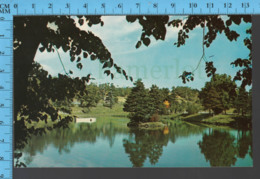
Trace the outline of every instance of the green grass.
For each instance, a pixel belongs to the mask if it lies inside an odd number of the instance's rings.
[[[84,114],[83,110],[86,111],[88,110],[86,108],[76,107],[72,107],[72,115],[74,115],[81,118],[85,118],[92,117],[97,119],[97,125],[102,125],[105,123],[114,123],[112,124],[116,126],[118,125],[122,126],[122,125],[127,127],[127,123],[130,121],[127,117],[128,113],[123,111],[123,104],[124,103],[120,102],[114,105],[112,109],[107,107],[104,107],[102,103],[100,103],[95,107],[91,108],[89,112],[85,113]]]
[[[185,114],[180,114],[160,115],[160,121],[164,123],[175,121],[184,121],[194,123],[200,123],[204,125],[217,126],[221,125],[226,126],[242,126],[250,124],[251,118],[247,117],[243,117],[233,114],[222,114],[213,116],[209,114],[195,114],[191,115]],[[105,123],[113,123],[113,125],[127,126],[127,123],[131,120],[127,118],[128,113],[123,111],[123,98],[119,102],[114,105],[112,109],[108,108],[109,107],[104,107],[102,103],[100,103],[95,107],[91,108],[88,112],[88,109],[79,107],[78,106],[72,107],[72,115],[78,117],[85,118],[90,117],[97,118],[97,125],[101,125]],[[35,128],[39,128],[51,126],[58,121],[51,122],[53,121],[49,118],[46,125],[45,121],[33,122],[31,124],[27,124],[28,127],[34,126]],[[66,114],[61,114],[62,116],[66,116]]]
[[[235,121],[234,117],[236,117],[236,115],[218,115],[211,117],[201,120],[204,122],[210,123],[212,124],[216,123],[221,124],[227,124],[231,123]]]
[[[189,122],[199,123],[208,125],[208,127],[223,126],[228,126],[233,128],[237,128],[241,129],[242,128],[249,129],[253,126],[252,125],[251,117],[247,116],[241,116],[234,114],[222,114],[211,116],[213,115],[207,114],[195,114],[193,115],[184,115],[182,116],[182,120]]]
[[[97,117],[106,118],[111,118],[111,117],[120,119],[125,118],[127,118],[128,113],[123,111],[123,105],[122,103],[118,103],[114,105],[112,109],[108,108],[109,107],[104,107],[103,104],[100,103],[96,106],[98,107],[91,108],[89,112],[84,113],[83,110],[85,111],[89,111],[85,108],[77,107],[72,107],[72,115],[74,115],[78,117],[94,117],[99,118]]]
[[[194,114],[190,115],[184,114],[182,116],[182,120],[194,122],[201,122],[205,119],[210,117],[212,115],[208,114]]]

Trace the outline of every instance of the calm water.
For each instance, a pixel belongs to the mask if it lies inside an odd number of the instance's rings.
[[[86,123],[76,124],[72,123],[68,129],[59,129],[51,131],[42,136],[33,136],[26,146],[22,151],[23,156],[19,159],[28,167],[199,167],[222,166],[253,166],[252,153],[252,133],[249,131],[241,131],[230,129],[216,129],[178,121],[169,123],[167,128],[160,130],[145,130],[129,129],[126,125],[127,120],[123,120],[114,121],[101,121],[99,120],[95,123],[90,124]]]

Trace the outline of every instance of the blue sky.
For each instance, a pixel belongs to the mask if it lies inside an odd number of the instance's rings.
[[[191,31],[185,45],[178,48],[172,44],[177,41],[177,36],[178,28],[167,27],[166,41],[157,41],[151,37],[151,44],[147,47],[143,45],[138,49],[134,48],[140,37],[142,28],[137,21],[134,23],[129,23],[125,20],[125,16],[103,16],[104,26],[97,25],[90,27],[83,25],[82,29],[91,31],[95,34],[100,37],[105,45],[111,53],[114,60],[118,65],[125,69],[128,74],[134,77],[134,81],[141,77],[146,87],[150,87],[153,83],[160,87],[170,88],[173,86],[188,86],[194,88],[200,89],[204,86],[205,82],[211,79],[206,77],[205,68],[205,64],[203,61],[194,75],[194,81],[184,84],[178,76],[184,71],[192,71],[197,65],[202,54],[202,28],[199,27]],[[225,73],[233,77],[238,69],[231,66],[230,63],[238,58],[246,58],[250,52],[244,45],[243,40],[246,35],[244,31],[252,25],[243,23],[240,26],[232,25],[232,29],[236,30],[241,36],[235,41],[231,42],[222,34],[218,34],[216,40],[211,44],[210,48],[204,48],[208,61],[213,61],[218,73]],[[67,71],[71,69],[74,73],[73,76],[85,76],[90,73],[95,78],[94,83],[113,83],[119,86],[133,86],[133,83],[116,73],[113,81],[103,73],[102,66],[98,61],[92,61],[89,59],[82,59],[83,67],[82,71],[76,68],[76,63],[70,62],[69,54],[63,52],[60,48],[59,53]],[[34,60],[38,62],[51,74],[56,75],[59,73],[64,73],[56,52],[52,53],[42,53],[38,50]],[[184,16],[179,18],[185,18]]]

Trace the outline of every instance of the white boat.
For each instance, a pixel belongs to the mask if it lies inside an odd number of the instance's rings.
[[[75,121],[77,123],[92,123],[96,122],[96,118],[76,118]]]

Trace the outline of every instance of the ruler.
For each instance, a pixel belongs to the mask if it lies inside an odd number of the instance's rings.
[[[151,1],[147,0],[138,0],[129,2],[128,0],[97,0],[99,1],[81,0],[76,1],[68,0],[49,0],[45,1],[29,0],[24,1],[14,0],[0,0],[0,179],[12,179],[13,161],[13,153],[12,149],[13,131],[12,123],[13,119],[13,100],[12,94],[13,88],[13,63],[12,59],[13,47],[12,39],[13,35],[13,16],[40,15],[140,15],[144,14],[149,15],[201,15],[205,14],[209,15],[222,14],[260,14],[260,0],[220,0],[216,1],[208,0],[201,0],[197,1],[193,0],[155,0]]]

